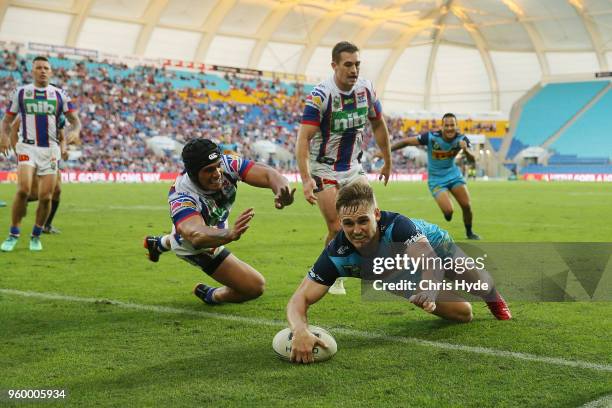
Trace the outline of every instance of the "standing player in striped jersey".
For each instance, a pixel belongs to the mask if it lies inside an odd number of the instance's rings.
[[[332,77],[316,86],[307,98],[298,137],[296,152],[299,170],[303,184],[303,192],[306,200],[311,204],[317,203],[326,223],[328,231],[326,245],[330,242],[340,229],[340,223],[335,207],[337,191],[340,187],[360,179],[367,183],[364,171],[360,163],[362,152],[361,148],[365,126],[369,119],[377,144],[383,153],[384,163],[379,176],[387,184],[391,170],[389,133],[382,112],[382,108],[371,81],[359,77],[360,65],[359,48],[349,42],[339,42],[332,50],[332,67],[335,73]],[[330,289],[330,293],[345,294],[341,279]]]
[[[9,236],[0,247],[1,251],[12,251],[19,240],[21,222],[25,214],[28,198],[31,192],[33,177],[39,175],[39,198],[35,222],[30,241],[30,251],[42,251],[40,235],[51,208],[52,195],[56,182],[60,149],[58,145],[57,128],[59,117],[63,113],[72,126],[67,136],[67,142],[72,143],[78,140],[81,124],[69,96],[61,89],[49,84],[52,71],[48,58],[39,56],[34,59],[32,66],[34,83],[19,87],[14,93],[1,126],[0,137],[0,153],[8,154],[11,144],[9,138],[12,123],[16,115],[20,114],[21,128],[15,150],[18,159],[17,174],[17,192],[13,203],[11,224]]]

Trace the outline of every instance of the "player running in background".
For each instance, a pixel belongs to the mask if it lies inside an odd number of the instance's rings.
[[[311,204],[317,203],[327,226],[326,244],[330,242],[340,229],[340,224],[335,208],[337,189],[360,178],[367,183],[364,171],[360,163],[362,152],[361,148],[366,124],[369,120],[377,144],[385,161],[379,175],[386,185],[390,176],[391,168],[389,133],[382,112],[382,108],[371,81],[359,77],[361,63],[358,47],[349,42],[340,42],[333,47],[331,67],[335,70],[333,76],[316,86],[306,99],[304,111],[298,135],[296,150],[297,162],[303,185],[303,192],[306,200]],[[341,279],[330,293],[345,293]]]
[[[60,203],[61,191],[61,172],[59,164],[58,166],[56,182],[54,187],[51,202],[51,209],[43,228],[43,233],[50,234],[59,234],[61,231],[53,227],[52,223]],[[64,131],[66,123],[65,115],[61,114],[57,123],[57,137],[60,148],[60,153],[61,159],[65,161],[68,157],[66,137],[65,136]],[[18,140],[18,134],[21,123],[20,117],[18,115],[13,122],[11,129],[11,145],[15,146]],[[33,178],[30,194],[28,198],[28,202],[33,202],[38,200],[38,190],[39,178],[36,174]]]
[[[447,113],[442,118],[443,126],[441,131],[423,133],[417,136],[407,137],[392,145],[391,150],[397,150],[407,146],[426,145],[428,153],[428,186],[430,191],[443,213],[446,220],[451,221],[453,213],[453,205],[449,195],[449,191],[455,198],[462,209],[467,239],[479,240],[480,236],[472,231],[473,214],[471,206],[470,197],[464,177],[454,161],[460,150],[464,153],[469,161],[474,162],[475,158],[473,153],[470,149],[469,139],[464,135],[459,133],[457,126],[457,120],[454,114]]]
[[[223,286],[214,288],[199,282],[194,289],[194,294],[205,303],[212,305],[228,302],[237,303],[257,298],[263,293],[265,281],[263,276],[251,266],[235,257],[224,245],[237,240],[245,233],[255,213],[251,207],[238,216],[232,227],[228,227],[227,221],[236,197],[238,181],[243,181],[252,186],[271,189],[274,194],[275,207],[281,209],[293,203],[294,190],[290,189],[287,179],[271,167],[235,156],[221,154],[217,145],[208,139],[193,139],[184,146],[182,153],[185,170],[176,180],[170,190],[168,198],[173,225],[172,234],[163,236],[146,236],[144,244],[151,262],[157,262],[162,253],[171,250],[180,258],[200,268]]]
[[[313,362],[312,348],[321,341],[308,331],[307,311],[310,306],[320,300],[327,292],[330,285],[340,276],[350,276],[362,279],[374,276],[370,272],[362,270],[368,259],[383,252],[388,257],[394,257],[392,244],[400,246],[403,252],[413,259],[418,258],[424,252],[444,259],[463,255],[459,248],[455,247],[448,233],[437,226],[421,220],[412,220],[400,214],[378,210],[371,186],[363,183],[353,183],[339,190],[336,207],[341,221],[342,229],[324,250],[314,265],[295,292],[287,305],[287,317],[293,336],[291,361],[307,363]],[[409,293],[402,293],[409,301],[428,312],[448,320],[460,322],[470,322],[472,318],[472,306],[454,291],[417,291]],[[492,314],[499,320],[507,320],[512,317],[509,308],[492,284],[488,289],[469,292],[484,299]],[[468,283],[486,279],[486,275],[476,274],[471,271],[462,273],[447,270],[442,272],[446,278],[455,279],[463,278]],[[415,274],[416,283],[427,276],[436,277],[423,270],[422,275]]]
[[[30,241],[30,250],[35,251],[43,250],[40,235],[50,211],[53,190],[55,186],[60,152],[57,136],[57,127],[59,116],[63,113],[71,125],[71,130],[67,136],[68,144],[78,140],[81,124],[69,96],[61,89],[49,84],[52,73],[51,65],[46,57],[39,56],[33,60],[32,69],[34,83],[19,87],[14,93],[0,129],[0,153],[7,155],[11,147],[10,136],[11,124],[16,115],[20,114],[21,128],[15,150],[18,159],[17,174],[17,190],[13,204],[9,236],[0,247],[1,251],[12,251],[20,238],[20,225],[25,213],[34,175],[39,175],[39,198],[35,222]]]

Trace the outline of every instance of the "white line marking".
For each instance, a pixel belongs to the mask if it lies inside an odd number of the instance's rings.
[[[602,397],[596,400],[588,402],[580,407],[578,408],[608,408],[612,407],[612,394],[610,394]]]
[[[483,347],[460,345],[443,342],[433,341],[410,337],[392,336],[379,333],[340,328],[333,328],[332,332],[360,338],[400,343],[413,344],[447,350],[457,351],[536,362],[605,372],[612,372],[612,365],[594,363],[576,360],[567,360],[560,358],[540,356],[521,352],[514,352]],[[43,299],[90,303],[102,303],[128,309],[170,314],[182,314],[243,323],[246,324],[276,327],[287,327],[286,322],[277,320],[232,315],[226,314],[153,305],[138,304],[100,298],[87,298],[57,294],[15,290],[11,289],[0,289],[1,294]]]

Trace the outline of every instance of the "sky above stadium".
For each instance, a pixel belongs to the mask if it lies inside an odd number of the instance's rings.
[[[136,55],[151,58],[167,58],[306,75],[313,80],[329,76],[331,47],[340,40],[352,40],[362,48],[362,75],[372,80],[387,106],[400,111],[497,111],[508,112],[513,102],[541,80],[556,76],[580,74],[588,75],[612,69],[612,0],[349,0],[345,1],[201,0],[8,0],[0,3],[0,39],[72,46],[98,50],[117,55]]]

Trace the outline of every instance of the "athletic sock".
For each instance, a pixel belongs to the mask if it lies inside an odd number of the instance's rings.
[[[158,236],[160,237],[156,237],[156,243],[160,252],[166,252],[170,250],[172,248],[168,247],[167,247],[163,244],[164,240],[164,236]]]
[[[20,234],[20,228],[15,226],[11,226],[10,229],[9,234],[15,238],[19,238]]]
[[[34,225],[32,232],[32,237],[40,237],[41,233],[42,233],[43,227],[41,226]]]
[[[51,203],[51,209],[48,217],[46,221],[45,226],[51,226],[52,224],[53,219],[59,206],[60,202],[59,200],[52,200]]]
[[[466,233],[468,236],[472,235],[472,225],[470,224],[465,224]]]
[[[453,213],[447,214],[445,212],[444,217],[446,220],[447,221],[451,221]]]

